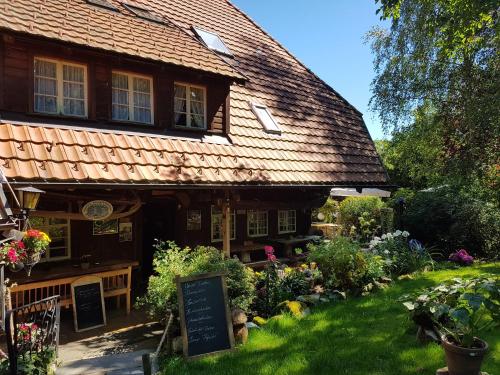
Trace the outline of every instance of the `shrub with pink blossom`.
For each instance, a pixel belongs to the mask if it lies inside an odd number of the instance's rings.
[[[472,256],[468,254],[468,252],[464,249],[460,249],[450,255],[449,259],[454,262],[464,265],[470,265],[472,264],[474,260]]]

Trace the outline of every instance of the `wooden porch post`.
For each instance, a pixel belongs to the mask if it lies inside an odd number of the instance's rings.
[[[226,197],[222,205],[222,222],[223,244],[223,252],[226,257],[230,258],[230,246],[231,230],[231,226],[230,219],[231,221],[229,193],[226,193]]]

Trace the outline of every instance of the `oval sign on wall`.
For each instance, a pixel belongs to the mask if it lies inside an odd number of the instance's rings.
[[[84,217],[90,220],[104,220],[110,216],[113,212],[113,208],[112,204],[106,201],[102,200],[95,200],[89,202],[84,205],[82,209],[82,213]]]

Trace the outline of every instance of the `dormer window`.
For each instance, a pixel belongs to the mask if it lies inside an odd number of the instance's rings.
[[[228,56],[232,56],[231,52],[225,44],[217,33],[211,32],[197,27],[193,27],[193,29],[198,38],[201,39],[204,44],[210,49],[214,51]]]
[[[174,88],[174,127],[194,129],[207,129],[206,118],[206,89],[203,87],[180,83],[175,83]]]
[[[112,119],[119,121],[128,121],[147,124],[151,124],[154,122],[153,115],[153,83],[151,77],[137,75],[121,72],[112,72]]]
[[[277,134],[281,134],[281,130],[278,123],[271,114],[268,108],[264,105],[253,103],[251,105],[254,113],[257,117],[266,132],[271,133]]]
[[[34,58],[34,112],[50,114],[57,114],[69,116],[87,117],[87,70],[86,66],[57,60],[41,58]]]

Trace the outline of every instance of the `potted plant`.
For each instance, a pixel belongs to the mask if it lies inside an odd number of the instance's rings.
[[[30,276],[31,271],[32,267],[40,261],[41,257],[46,250],[51,240],[48,235],[44,232],[34,229],[30,229],[25,232],[22,241],[25,247],[26,255],[24,263],[27,269],[28,276]]]
[[[500,320],[500,282],[492,278],[483,277],[469,280],[454,279],[451,284],[442,284],[437,287],[425,290],[414,302],[405,302],[404,305],[411,311],[412,317],[417,324],[430,321],[434,328],[441,333],[441,343],[445,352],[449,375],[479,375],[483,359],[488,349],[488,344],[477,336],[482,332],[497,326]]]
[[[90,263],[91,255],[89,254],[85,254],[87,255],[82,255],[80,259],[81,263],[80,262],[81,268],[85,270],[90,268]]]
[[[26,259],[26,255],[25,244],[21,241],[14,240],[4,244],[0,248],[0,264],[6,265],[12,272],[17,272],[23,269],[24,265],[23,261]]]

